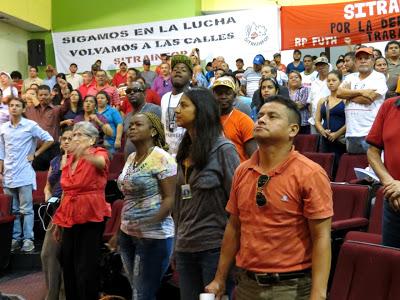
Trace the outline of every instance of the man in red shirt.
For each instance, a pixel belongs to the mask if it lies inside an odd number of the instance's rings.
[[[146,86],[144,78],[140,76],[138,76],[134,82],[138,82],[144,86],[145,88],[145,99],[146,103],[151,103],[160,106],[161,100],[160,96],[153,90],[149,88]],[[124,114],[122,115],[126,115],[130,112],[133,111],[132,105],[130,103],[127,97],[125,95],[125,99],[122,102],[121,106],[120,107],[120,111]],[[133,83],[129,83],[126,87],[130,87]]]
[[[127,65],[125,62],[121,62],[119,66],[119,71],[115,73],[114,78],[113,76],[112,82],[113,86],[117,87],[118,88],[120,84],[122,84],[126,83],[127,79]]]
[[[83,83],[78,89],[82,96],[82,98],[85,98],[88,93],[88,90],[96,85],[96,81],[94,80],[92,72],[89,71],[85,71],[82,75],[83,79]]]
[[[296,106],[291,100],[278,96],[273,96],[261,107],[254,131],[254,137],[259,147],[249,160],[243,163],[236,169],[229,200],[226,209],[231,216],[225,230],[218,268],[213,282],[206,287],[206,291],[216,294],[218,300],[224,292],[226,280],[231,266],[235,261],[239,268],[236,300],[263,299],[326,299],[327,289],[331,258],[331,218],[333,214],[332,192],[327,174],[320,166],[293,149],[293,140],[300,130],[301,116]]]
[[[281,54],[279,53],[275,53],[273,56],[273,60],[274,60],[277,66],[277,68],[278,70],[283,72],[286,73],[286,67],[285,65],[281,63]]]
[[[109,85],[107,81],[107,75],[106,71],[102,70],[98,70],[95,75],[96,81],[96,85],[93,86],[88,89],[87,95],[91,95],[96,96],[98,92],[103,91],[105,91],[111,98],[111,103],[109,103],[111,106],[116,107],[120,105],[120,100],[118,90],[114,87]]]

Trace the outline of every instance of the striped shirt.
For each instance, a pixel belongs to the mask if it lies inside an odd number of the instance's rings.
[[[251,68],[247,69],[243,75],[241,84],[246,86],[246,96],[252,98],[254,93],[259,87],[259,82],[261,78],[261,72],[256,72]]]

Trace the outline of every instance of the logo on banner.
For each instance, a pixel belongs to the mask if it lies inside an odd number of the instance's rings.
[[[246,34],[245,41],[249,44],[253,46],[257,46],[261,45],[268,40],[267,29],[265,26],[261,25],[257,25],[254,21],[251,25],[247,25],[246,28]]]

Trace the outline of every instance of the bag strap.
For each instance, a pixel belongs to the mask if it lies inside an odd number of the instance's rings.
[[[330,123],[330,115],[329,100],[329,96],[327,96],[325,100],[326,113],[327,129],[329,129],[330,125],[329,127]]]

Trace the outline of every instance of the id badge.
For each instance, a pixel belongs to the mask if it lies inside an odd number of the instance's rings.
[[[169,130],[170,132],[174,132],[176,128],[176,122],[174,120],[170,120],[172,121],[169,121]]]
[[[191,189],[189,184],[184,184],[186,185],[181,185],[181,198],[184,200],[190,199],[192,198]]]

